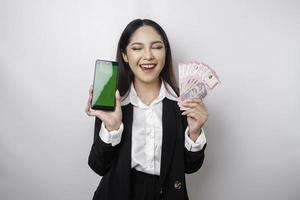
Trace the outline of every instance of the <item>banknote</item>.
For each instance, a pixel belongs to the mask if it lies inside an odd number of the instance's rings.
[[[179,75],[178,73],[179,81],[179,93],[180,95],[178,99],[178,104],[181,110],[185,110],[188,108],[185,108],[182,104],[185,100],[195,98],[202,99],[206,97],[208,93],[208,91],[210,91],[215,88],[219,83],[220,85],[220,80],[218,76],[214,70],[209,66],[205,63],[196,61],[192,61],[192,62],[183,63],[179,63],[178,68]]]

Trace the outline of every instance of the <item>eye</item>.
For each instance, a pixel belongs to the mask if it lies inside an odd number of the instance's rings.
[[[164,47],[160,45],[158,46],[153,46],[153,49],[162,49]]]
[[[132,47],[132,50],[137,51],[137,50],[141,50],[143,48],[139,47]]]
[[[131,48],[132,50],[137,51],[142,49],[143,47],[140,45],[134,44],[136,45],[132,45]]]

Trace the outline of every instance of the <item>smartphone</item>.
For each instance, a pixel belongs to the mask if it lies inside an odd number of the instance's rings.
[[[113,61],[101,60],[96,60],[95,67],[94,75],[93,88],[92,103],[91,108],[97,110],[101,110],[114,111],[115,107],[115,93],[117,88],[118,72],[118,63]]]

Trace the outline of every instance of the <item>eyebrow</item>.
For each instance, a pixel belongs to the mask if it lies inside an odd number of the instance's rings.
[[[135,45],[143,45],[143,43],[139,42],[135,42],[131,44],[130,45],[130,46]],[[151,45],[158,43],[164,44],[163,43],[162,41],[154,41],[150,43],[152,44]]]

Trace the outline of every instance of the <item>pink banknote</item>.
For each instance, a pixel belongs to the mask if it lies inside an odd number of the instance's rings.
[[[181,110],[185,110],[188,108],[185,108],[182,104],[182,102],[188,99],[197,98],[202,99],[207,95],[208,91],[210,91],[216,87],[220,82],[219,78],[214,70],[210,67],[204,63],[202,62],[193,61],[193,62],[184,63],[180,63],[178,67],[179,69],[179,89],[180,95],[178,99],[178,104]]]

